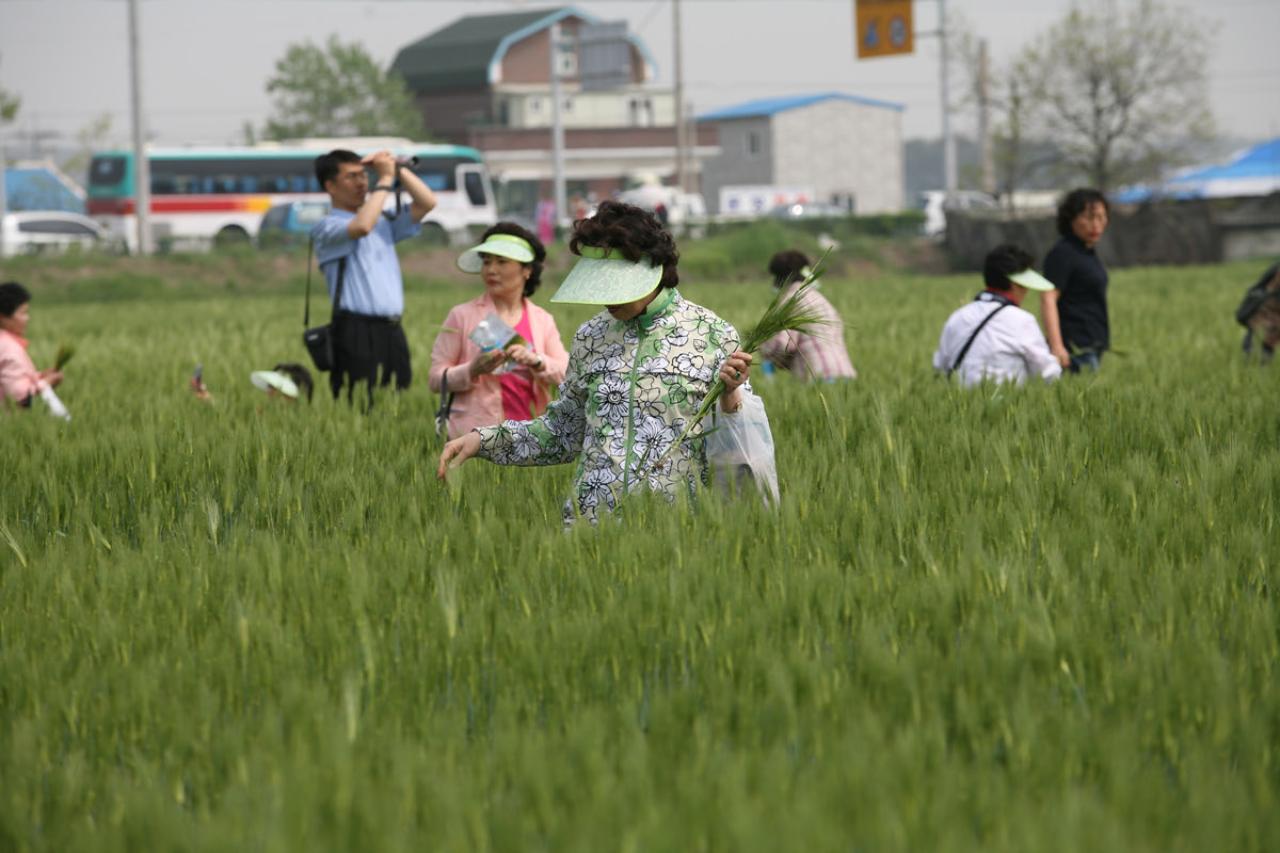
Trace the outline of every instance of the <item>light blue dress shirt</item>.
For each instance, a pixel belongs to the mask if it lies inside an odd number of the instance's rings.
[[[347,258],[340,310],[361,314],[386,317],[403,315],[404,304],[402,275],[394,243],[419,234],[421,226],[407,205],[396,218],[380,215],[374,229],[362,239],[351,239],[346,230],[356,214],[335,208],[311,230],[318,262],[325,275],[331,300],[336,287],[339,258]]]

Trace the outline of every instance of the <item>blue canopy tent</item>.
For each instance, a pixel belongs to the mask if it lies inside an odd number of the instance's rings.
[[[1280,137],[1247,149],[1226,164],[1197,168],[1180,173],[1161,185],[1128,187],[1115,194],[1113,200],[1120,203],[1138,203],[1154,198],[1170,198],[1174,199],[1264,196],[1280,190]]]

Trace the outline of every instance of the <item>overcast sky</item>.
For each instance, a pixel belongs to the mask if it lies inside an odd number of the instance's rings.
[[[140,4],[144,98],[153,134],[163,143],[238,143],[245,121],[261,126],[271,107],[263,86],[290,42],[322,41],[332,34],[361,43],[386,65],[401,47],[465,15],[555,7],[555,3],[480,0],[145,0]],[[915,56],[856,61],[853,56],[853,0],[682,0],[686,93],[697,112],[759,97],[835,90],[903,103],[906,137],[936,136],[940,128],[937,41],[920,39]],[[19,121],[5,131],[8,146],[20,154],[31,134],[58,133],[67,141],[97,116],[112,114],[114,141],[125,141],[129,128],[128,101],[127,4],[122,0],[0,0],[0,86],[23,98]],[[1217,27],[1211,35],[1210,94],[1221,134],[1249,138],[1280,136],[1280,0],[1186,0],[1178,5]],[[1070,0],[947,0],[948,14],[963,18],[975,32],[988,37],[996,67],[1067,11]],[[648,47],[658,66],[658,84],[672,81],[672,6],[670,0],[583,0],[574,6],[603,19],[624,19]],[[935,0],[916,0],[916,31],[932,30],[938,14]]]

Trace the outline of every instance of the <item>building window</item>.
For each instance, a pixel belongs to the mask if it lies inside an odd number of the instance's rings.
[[[761,142],[759,133],[751,130],[747,135],[745,141],[746,152],[748,156],[758,156],[761,150]]]
[[[537,113],[541,112],[542,106],[541,98],[537,97],[532,97],[527,100],[527,108],[530,113]]]
[[[565,98],[562,105],[562,108],[565,113],[569,113],[573,111],[573,98]]]
[[[577,54],[569,50],[562,50],[559,56],[559,73],[562,78],[576,76],[578,69]]]
[[[653,126],[655,122],[652,101],[648,98],[629,98],[628,103],[628,117],[630,126]]]

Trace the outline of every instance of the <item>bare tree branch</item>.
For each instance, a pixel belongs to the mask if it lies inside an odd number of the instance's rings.
[[[1159,178],[1165,170],[1184,163],[1213,132],[1207,97],[1206,62],[1208,24],[1153,0],[1139,0],[1122,8],[1118,3],[1095,1],[1086,6],[1077,6],[1028,48],[1024,60],[1038,62],[1053,71],[1044,75],[1034,95],[1043,107],[1043,132],[1060,147],[1068,164],[1083,178],[1103,190],[1128,182]]]

